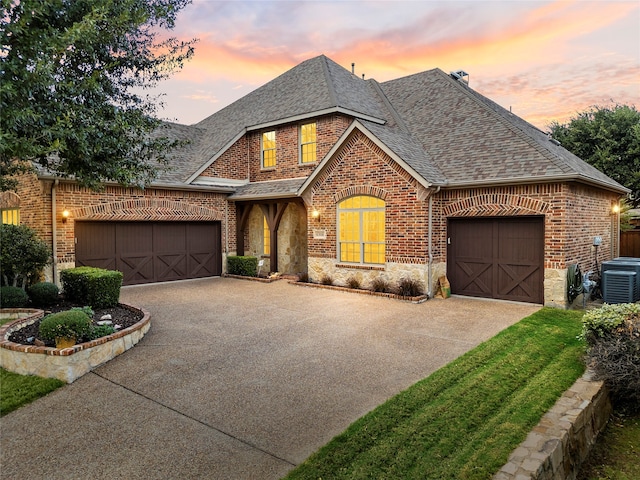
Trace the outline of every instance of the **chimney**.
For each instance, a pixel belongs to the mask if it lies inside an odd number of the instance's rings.
[[[352,74],[355,74],[355,63],[352,62],[351,66]]]

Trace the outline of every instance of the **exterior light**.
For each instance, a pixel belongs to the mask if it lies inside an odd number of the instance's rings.
[[[66,223],[68,218],[69,218],[71,214],[70,211],[65,208],[62,212],[62,223]]]
[[[619,213],[620,211],[620,207],[618,203],[615,203],[612,207],[612,213],[615,214]]]
[[[319,221],[320,219],[320,212],[316,209],[314,208],[311,213],[312,217]]]

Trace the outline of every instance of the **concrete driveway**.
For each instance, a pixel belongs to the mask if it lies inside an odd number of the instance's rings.
[[[291,285],[284,280],[269,284],[232,279],[214,278],[201,280],[122,288],[121,300],[145,307],[151,312],[151,330],[137,346],[68,386],[1,418],[1,478],[91,478],[110,479],[161,478],[278,479],[362,415],[511,324],[537,310],[540,306],[455,297],[446,300],[436,299],[418,305],[390,299]]]

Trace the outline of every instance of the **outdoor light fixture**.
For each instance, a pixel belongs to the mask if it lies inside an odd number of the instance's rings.
[[[320,212],[316,209],[314,208],[311,213],[312,217],[317,220],[319,221],[320,219]]]
[[[65,208],[62,212],[62,223],[66,223],[67,219],[69,218],[71,214],[70,211]]]
[[[614,214],[618,214],[620,211],[620,205],[617,203],[616,203],[612,205],[612,213]]]

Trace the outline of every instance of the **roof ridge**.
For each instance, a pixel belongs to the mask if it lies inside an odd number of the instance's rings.
[[[328,58],[324,55],[320,55],[323,72],[325,76],[326,83],[328,92],[332,102],[334,106],[338,106],[337,94],[334,88],[332,79],[329,70],[328,62]]]
[[[411,135],[410,131],[404,121],[399,114],[382,89],[379,84],[374,78],[366,80],[372,85],[373,85],[374,89],[381,99],[396,123],[400,128],[404,132]]]

